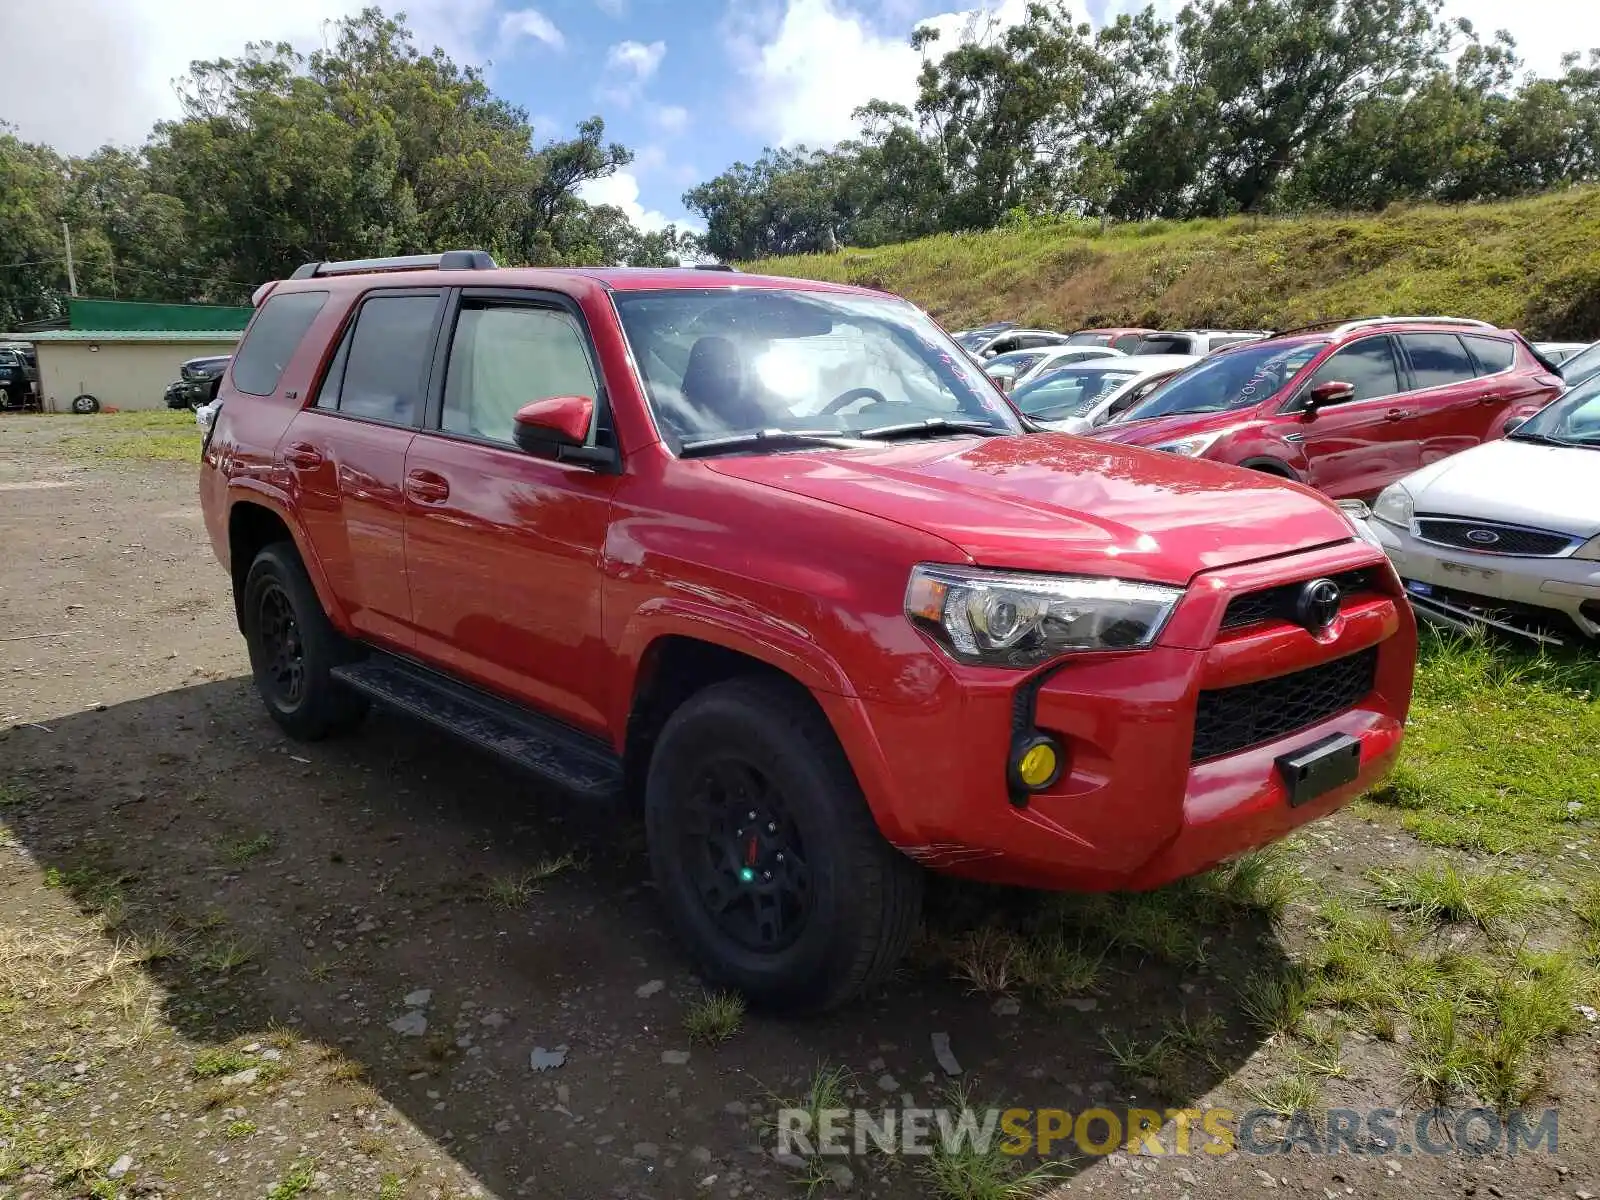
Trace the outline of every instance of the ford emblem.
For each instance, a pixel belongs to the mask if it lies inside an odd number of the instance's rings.
[[[1466,534],[1467,539],[1475,544],[1487,546],[1497,544],[1500,540],[1500,536],[1496,531],[1485,529],[1471,529]]]

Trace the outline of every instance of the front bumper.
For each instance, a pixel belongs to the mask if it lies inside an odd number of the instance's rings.
[[[190,379],[180,379],[169,384],[165,392],[165,402],[169,408],[191,408],[210,402],[217,380],[213,377]]]
[[[1489,626],[1542,641],[1562,642],[1572,631],[1589,638],[1600,638],[1600,562],[1566,558],[1521,557],[1472,552],[1423,542],[1408,531],[1371,518],[1367,522],[1400,575],[1416,613],[1434,623],[1460,629]]]
[[[1415,656],[1415,625],[1394,577],[1371,546],[1357,541],[1259,564],[1205,573],[1194,582],[1156,647],[1146,651],[1068,658],[1027,681],[1000,669],[953,668],[932,702],[917,707],[840,698],[823,698],[882,830],[903,852],[931,868],[992,882],[1072,890],[1147,889],[1197,872],[1278,838],[1379,783],[1398,757],[1410,697]],[[1200,694],[1285,676],[1376,648],[1373,688],[1354,705],[1281,736],[1211,760],[1192,761]],[[1222,636],[1218,632],[1228,600],[1247,591],[1374,566],[1382,590],[1350,603],[1326,633],[1316,636],[1284,621],[1269,621]],[[1337,732],[1361,743],[1357,779],[1294,808],[1275,762]],[[1007,789],[1005,766],[1023,708],[1031,708],[1029,725],[1057,740],[1067,764],[1056,783],[1016,804]],[[1031,704],[1020,700],[1036,684]]]

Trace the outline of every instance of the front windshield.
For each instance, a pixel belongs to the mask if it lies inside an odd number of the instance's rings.
[[[918,422],[969,422],[995,434],[1021,432],[1020,420],[976,364],[959,352],[931,320],[904,301],[850,294],[753,288],[717,288],[615,293],[613,299],[659,427],[681,443],[773,430],[846,435]]]
[[[1560,363],[1558,371],[1569,386],[1579,384],[1600,372],[1600,341],[1578,352]]]
[[[1327,344],[1319,341],[1285,346],[1268,342],[1217,355],[1176,377],[1124,413],[1124,422],[1173,415],[1233,411],[1256,405],[1282,390]]]
[[[976,351],[995,337],[992,331],[969,331],[955,337],[955,341],[964,348],[970,351]]]
[[[1597,375],[1556,400],[1514,430],[1509,436],[1513,439],[1551,441],[1600,449],[1600,375]]]
[[[1073,367],[1051,372],[1012,392],[1012,400],[1025,414],[1043,420],[1063,420],[1087,415],[1100,401],[1139,376],[1137,371],[1103,367]]]
[[[1046,353],[1040,350],[1011,351],[987,360],[983,370],[992,375],[1006,374],[1019,376],[1027,372],[1046,358]]]

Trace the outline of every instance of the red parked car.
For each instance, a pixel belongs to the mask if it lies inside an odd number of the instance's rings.
[[[880,292],[706,270],[498,269],[478,251],[422,259],[309,265],[263,292],[208,420],[199,485],[210,538],[229,571],[257,687],[269,713],[290,736],[311,740],[353,727],[373,699],[437,724],[557,784],[580,803],[638,797],[663,906],[708,978],[786,1008],[822,1009],[885,977],[915,930],[924,868],[1052,889],[1152,888],[1279,837],[1374,785],[1397,758],[1412,685],[1415,627],[1388,561],[1328,499],[1257,474],[1058,435],[1033,435],[968,357],[915,307]]]
[[[1083,345],[1109,347],[1131,355],[1145,337],[1156,331],[1144,328],[1114,327],[1109,328],[1093,328],[1077,330],[1066,338],[1066,345]]]
[[[1562,380],[1543,365],[1519,334],[1467,319],[1381,317],[1312,326],[1225,351],[1179,375],[1093,435],[1106,440],[1239,465],[1304,483],[1336,498],[1371,499],[1388,484],[1434,461],[1504,434],[1506,427],[1533,414],[1562,392]]]

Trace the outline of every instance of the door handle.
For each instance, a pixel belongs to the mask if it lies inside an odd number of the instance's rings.
[[[1391,409],[1386,412],[1385,419],[1392,422],[1403,420],[1413,415],[1410,411],[1401,409]]]
[[[408,473],[405,483],[405,491],[408,497],[419,503],[437,503],[449,498],[450,488],[447,479],[433,472],[419,469]]]
[[[314,469],[323,463],[323,457],[316,448],[306,443],[293,443],[284,451],[284,459],[290,466],[304,470]]]

